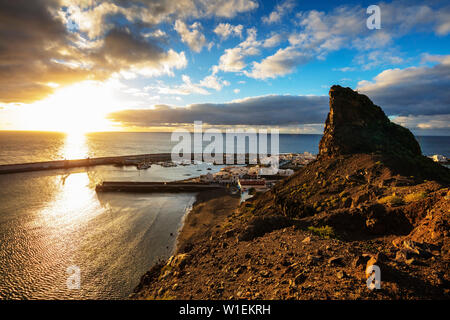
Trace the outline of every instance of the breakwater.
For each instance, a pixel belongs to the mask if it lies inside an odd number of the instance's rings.
[[[143,192],[154,193],[177,192],[194,192],[212,190],[222,188],[224,187],[218,184],[214,184],[191,182],[146,182],[124,181],[104,181],[96,186],[96,192]]]
[[[92,158],[69,160],[60,160],[40,162],[0,165],[0,174],[47,170],[94,166],[99,165],[134,165],[141,161],[150,161],[154,162],[163,161],[168,161],[172,158],[170,153],[163,153],[159,154],[150,154],[136,155],[120,156],[106,157]]]
[[[60,160],[15,164],[10,164],[0,165],[0,174],[17,173],[24,172],[48,170],[73,168],[80,167],[87,167],[101,165],[115,165],[124,166],[131,165],[135,166],[140,162],[147,162],[154,163],[171,161],[171,153],[160,153],[156,154],[151,154],[131,155],[104,157],[68,160]],[[249,155],[233,154],[223,154],[223,163],[230,164],[241,162],[249,163]],[[194,160],[203,159],[201,155],[191,154],[185,160]]]

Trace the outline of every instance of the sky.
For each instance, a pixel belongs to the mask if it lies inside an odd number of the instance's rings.
[[[322,133],[328,109],[328,90],[334,84],[349,87],[367,95],[395,122],[409,128],[417,135],[450,135],[450,4],[446,1],[395,1],[389,2],[355,1],[288,0],[272,1],[250,0],[114,0],[105,1],[85,0],[0,0],[0,130],[38,130],[76,132],[101,131],[170,131],[178,127],[190,128],[194,121],[201,121],[208,127],[221,129],[229,127],[277,128],[288,133]],[[367,12],[370,5],[377,5],[380,10],[380,29],[367,28],[367,20],[374,12]]]

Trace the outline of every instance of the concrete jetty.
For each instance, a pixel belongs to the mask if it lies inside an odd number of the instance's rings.
[[[82,167],[87,167],[101,165],[118,165],[123,166],[132,165],[136,165],[140,162],[144,161],[148,161],[153,163],[171,161],[171,153],[158,153],[156,154],[150,154],[130,155],[106,157],[102,157],[70,160],[59,160],[40,162],[13,164],[8,164],[0,165],[0,174],[17,173],[24,172],[48,170],[63,169]],[[249,163],[249,155],[245,153],[245,156],[237,154],[223,154],[223,164],[232,164],[229,162],[237,163],[237,159],[243,156],[245,163]],[[190,154],[190,160],[195,160],[202,159],[202,156],[198,154]],[[189,161],[189,155],[187,159]]]
[[[16,164],[12,164],[0,165],[0,174],[13,173],[59,169],[63,169],[81,167],[86,167],[100,165],[135,165],[141,161],[150,161],[154,162],[165,161],[171,161],[171,153],[160,153],[158,154],[151,154],[131,155],[108,157],[89,158],[85,159],[67,160],[57,160],[53,161],[39,162]]]
[[[222,188],[224,187],[218,184],[213,184],[190,182],[146,182],[124,181],[104,181],[96,186],[96,192],[131,192],[154,193],[179,192],[194,192],[212,190]]]

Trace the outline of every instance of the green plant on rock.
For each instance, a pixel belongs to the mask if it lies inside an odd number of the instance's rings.
[[[404,201],[402,197],[398,196],[394,193],[392,195],[384,197],[379,199],[378,202],[382,204],[387,204],[395,206],[404,204]]]
[[[319,227],[310,226],[309,225],[308,230],[321,237],[322,238],[326,239],[335,238],[335,234],[334,229],[330,226],[327,225]]]
[[[422,192],[418,192],[409,194],[405,196],[404,201],[407,203],[418,201],[426,198],[427,197],[427,193],[423,191]]]

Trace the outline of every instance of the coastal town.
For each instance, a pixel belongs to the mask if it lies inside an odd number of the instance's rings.
[[[226,166],[216,173],[209,173],[202,175],[194,180],[199,182],[220,184],[229,187],[231,192],[235,193],[239,191],[242,193],[253,194],[257,192],[264,192],[271,188],[280,180],[292,175],[298,169],[312,161],[317,157],[309,152],[298,153],[279,154],[279,168],[273,172],[270,167],[261,164],[251,165],[238,165]]]
[[[224,166],[218,171],[213,170],[213,166],[219,165],[215,163],[210,163],[206,170],[212,171],[196,177],[186,179],[181,181],[165,182],[143,182],[139,183],[131,181],[103,181],[96,186],[96,191],[149,192],[179,192],[200,190],[218,188],[225,188],[232,194],[236,194],[241,193],[242,199],[244,201],[259,192],[264,192],[272,188],[278,181],[294,174],[295,171],[314,160],[316,156],[308,152],[299,154],[295,153],[282,154],[278,156],[277,166],[273,168],[269,165],[264,160],[259,162],[248,160],[249,164],[236,164]],[[165,161],[152,161],[147,159],[140,162],[135,160],[131,163],[127,163],[123,165],[135,165],[138,170],[148,169],[153,165],[158,165],[164,167],[172,167],[180,165],[184,166],[194,164],[199,164],[198,161],[177,163],[169,160]]]
[[[204,183],[213,183],[228,186],[233,193],[240,191],[242,194],[251,195],[258,192],[264,192],[272,188],[278,181],[294,174],[295,171],[316,159],[316,156],[308,152],[302,153],[279,154],[279,168],[275,174],[268,174],[269,168],[262,165],[240,165],[226,166],[216,173],[208,173],[192,180]],[[433,161],[445,164],[448,160],[445,156],[435,155],[430,157]]]

